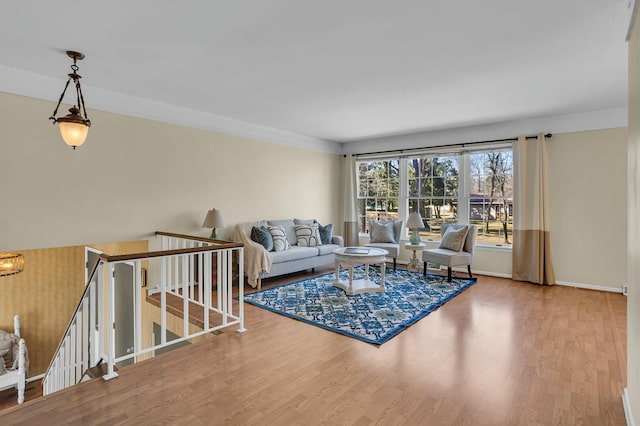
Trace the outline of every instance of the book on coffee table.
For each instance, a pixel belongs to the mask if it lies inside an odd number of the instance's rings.
[[[347,254],[368,254],[370,250],[368,248],[358,247],[346,247],[344,253]]]

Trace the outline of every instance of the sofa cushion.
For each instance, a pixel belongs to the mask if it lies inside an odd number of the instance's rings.
[[[252,227],[250,239],[260,244],[268,251],[272,251],[274,248],[273,238],[270,232],[266,228],[262,228]]]
[[[269,226],[267,228],[273,239],[274,250],[277,252],[288,250],[290,248],[290,244],[287,238],[284,228],[281,226]]]
[[[341,245],[334,244],[324,244],[318,247],[317,246],[319,256],[330,254],[336,249],[341,247],[339,246]]]
[[[318,228],[320,236],[321,242],[323,244],[332,244],[332,238],[333,224],[329,224],[325,226],[318,224]]]
[[[297,244],[298,246],[307,247],[315,247],[321,245],[320,235],[318,229],[318,224],[311,224],[309,225],[296,225],[295,230],[296,228]]]
[[[285,251],[277,252],[272,252],[268,254],[272,257],[273,263],[278,263],[298,260],[316,256],[318,255],[318,247],[308,247],[292,246],[291,248]]]
[[[368,247],[381,248],[379,249],[387,250],[389,254],[387,255],[390,257],[396,258],[399,256],[400,248],[399,244],[393,243],[369,243],[364,246]]]
[[[462,251],[456,251],[445,249],[437,248],[435,249],[424,250],[422,255],[423,261],[433,263],[449,267],[469,265],[473,256],[469,253]]]
[[[285,220],[274,220],[276,221],[271,220],[267,221],[269,226],[279,226],[283,228],[290,245],[297,245],[297,239],[295,231],[295,225],[293,219],[287,219]]]

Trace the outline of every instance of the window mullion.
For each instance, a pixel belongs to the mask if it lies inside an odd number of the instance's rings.
[[[398,220],[402,220],[405,228],[406,228],[406,222],[409,213],[408,210],[408,161],[406,158],[400,158],[399,163],[400,168],[399,172],[400,186],[399,190],[398,209]],[[404,233],[401,235],[409,235]]]
[[[470,165],[470,156],[466,151],[459,156],[459,179],[458,186],[457,219],[458,223],[469,223],[470,214],[469,213],[469,183],[471,178]]]

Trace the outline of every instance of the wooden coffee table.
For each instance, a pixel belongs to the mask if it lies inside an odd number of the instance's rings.
[[[366,247],[347,247],[333,250],[335,257],[335,279],[332,286],[343,289],[348,296],[364,293],[376,293],[385,291],[385,262],[388,251],[382,249]],[[381,270],[381,281],[380,285],[373,282],[369,281],[369,265],[375,265],[379,263]],[[365,265],[364,279],[353,280],[353,268],[358,265]],[[348,282],[340,280],[339,275],[340,265],[346,266],[349,270],[349,278]]]

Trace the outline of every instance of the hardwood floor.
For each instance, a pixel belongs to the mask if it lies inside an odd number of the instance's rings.
[[[517,425],[625,425],[621,396],[626,378],[626,299],[623,295],[557,286],[543,287],[498,278],[478,276],[478,283],[380,347],[368,344],[246,304],[246,333],[229,330],[212,338],[120,370],[120,377],[108,382],[98,379],[46,397],[34,399],[0,413],[0,424],[162,424],[297,425],[302,424]],[[301,275],[263,282],[264,287],[300,279]]]

